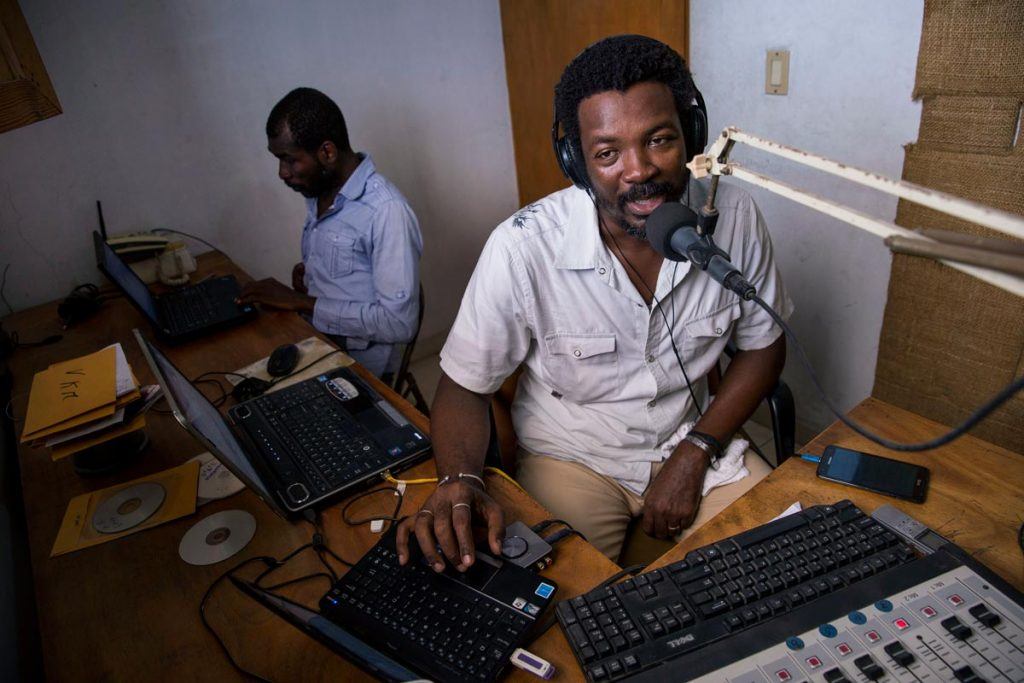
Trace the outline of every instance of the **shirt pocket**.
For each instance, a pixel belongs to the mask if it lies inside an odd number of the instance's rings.
[[[326,251],[328,255],[329,271],[332,277],[340,277],[350,274],[355,268],[355,254],[357,242],[350,237],[337,233],[332,232],[325,235]]]
[[[619,391],[619,367],[616,335],[611,333],[579,334],[554,332],[545,336],[544,340],[547,353],[545,368],[555,391],[568,399],[581,403],[606,399]]]
[[[731,334],[734,323],[741,316],[741,309],[738,302],[734,302],[708,314],[688,321],[684,323],[687,341],[686,346],[690,359],[698,365],[710,364],[716,361],[723,351]]]

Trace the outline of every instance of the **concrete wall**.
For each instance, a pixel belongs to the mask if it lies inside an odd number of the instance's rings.
[[[923,12],[922,0],[904,2],[823,0],[691,0],[691,63],[695,79],[707,102],[712,135],[728,125],[898,179],[903,165],[903,144],[916,140],[921,106],[911,100]],[[881,239],[734,179],[751,192],[764,214],[772,236],[779,265],[797,309],[791,321],[827,390],[845,411],[871,394],[890,268],[890,256]],[[895,218],[895,199],[738,145],[730,159],[885,220]],[[796,395],[798,419],[815,432],[834,419],[817,397],[791,346],[785,377]],[[789,95],[769,96],[764,91],[766,50],[790,50]]]
[[[21,5],[63,106],[64,114],[0,136],[0,265],[11,263],[5,294],[15,309],[55,299],[80,282],[97,281],[89,232],[96,227],[95,200],[101,199],[111,233],[164,226],[198,234],[222,248],[255,277],[275,276],[290,283],[290,268],[299,258],[299,241],[304,212],[302,200],[276,178],[276,162],[266,150],[264,123],[271,106],[292,87],[309,84],[333,96],[346,116],[355,149],[371,152],[378,167],[402,189],[420,218],[425,244],[423,275],[429,304],[421,338],[447,332],[486,234],[518,206],[498,3],[449,0],[429,2],[311,0],[300,4],[268,1],[82,2],[74,0],[34,0]]]

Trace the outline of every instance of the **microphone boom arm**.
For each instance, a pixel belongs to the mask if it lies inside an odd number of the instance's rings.
[[[733,176],[883,238],[898,237],[921,243],[935,243],[932,239],[887,221],[882,220],[750,170],[727,159],[735,143],[746,144],[755,148],[857,183],[993,229],[1024,240],[1024,217],[901,180],[892,179],[746,133],[734,127],[727,127],[705,154],[696,155],[687,165],[695,178],[712,175],[712,185],[706,205],[700,209],[698,232],[703,236],[713,234],[717,213],[714,202],[719,177],[723,175]],[[950,247],[942,251],[948,256],[938,259],[947,265],[1024,298],[1024,279],[1005,272],[953,260],[957,249]],[[977,260],[977,250],[973,249],[972,257]],[[994,252],[1004,256],[1006,251]]]

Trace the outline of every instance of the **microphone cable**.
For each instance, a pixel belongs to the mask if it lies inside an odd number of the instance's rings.
[[[879,445],[891,450],[903,452],[916,452],[934,449],[949,443],[958,438],[975,426],[1024,387],[1024,376],[1018,378],[1005,387],[974,412],[959,425],[942,435],[931,440],[915,443],[905,443],[895,442],[875,434],[842,413],[824,390],[816,373],[795,333],[783,319],[765,302],[758,295],[752,298],[784,331],[786,335],[793,343],[798,353],[798,357],[822,400],[833,414],[845,425],[861,436]]]
[[[597,216],[600,230],[611,239],[619,256],[633,272],[650,295],[654,306],[659,310],[664,321],[673,353],[683,376],[692,401],[700,418],[704,415],[700,403],[697,399],[674,338],[674,325],[670,323],[661,303],[639,272],[622,250],[614,236],[605,224],[596,201],[591,194]],[[689,188],[687,184],[687,200],[689,196]],[[673,299],[673,319],[675,317]],[[673,270],[673,282],[675,272]]]

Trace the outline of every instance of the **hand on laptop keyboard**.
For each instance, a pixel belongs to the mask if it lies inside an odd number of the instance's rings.
[[[505,527],[504,513],[500,505],[479,485],[467,476],[439,486],[416,514],[403,520],[397,530],[396,543],[400,564],[405,565],[410,557],[408,544],[413,533],[431,567],[438,572],[443,571],[445,558],[459,571],[466,571],[474,562],[475,546],[472,523],[474,517],[486,523],[488,544],[493,555],[500,556]],[[438,546],[444,552],[439,555]]]

